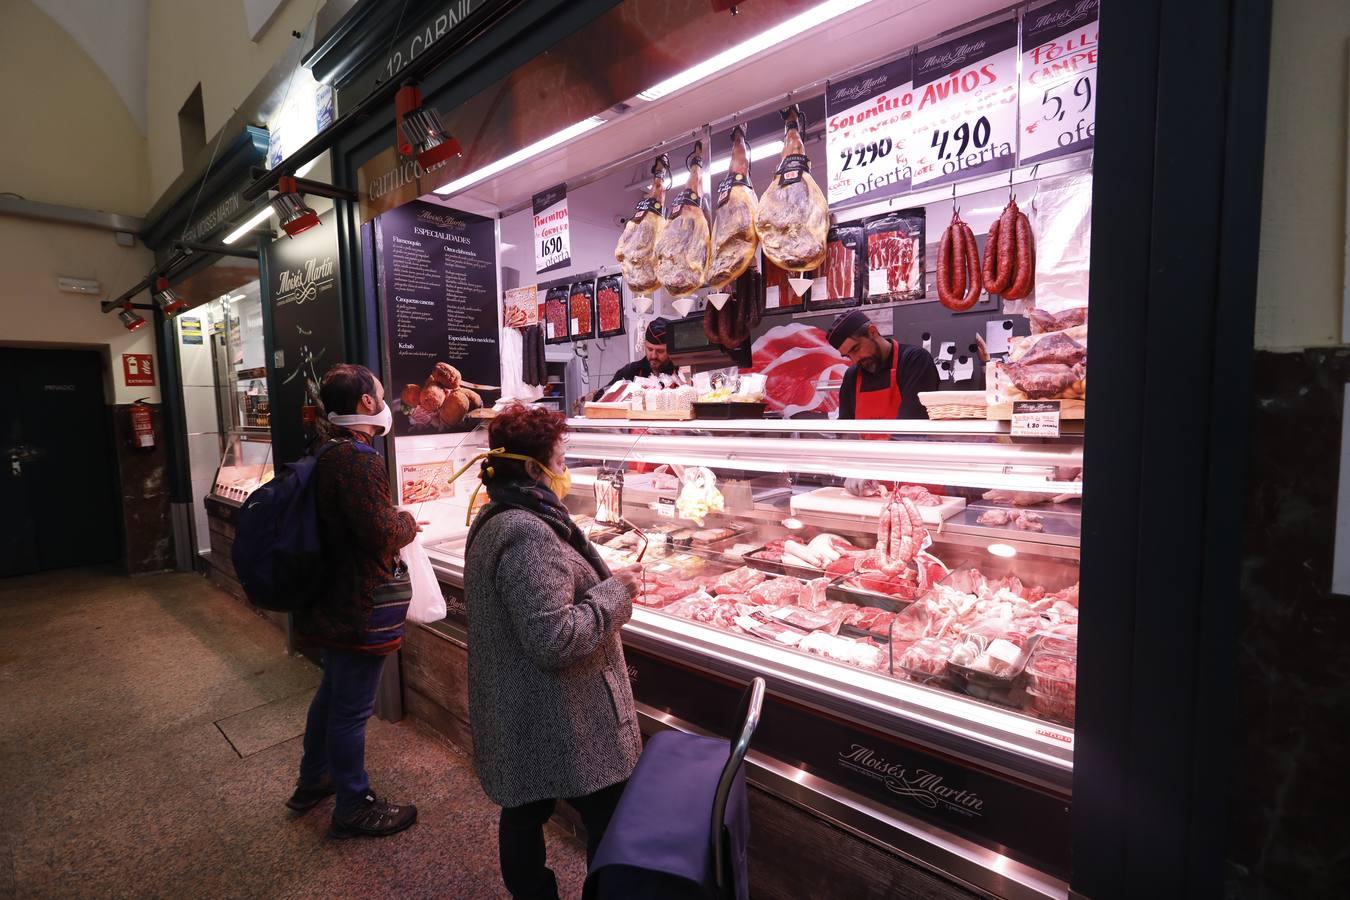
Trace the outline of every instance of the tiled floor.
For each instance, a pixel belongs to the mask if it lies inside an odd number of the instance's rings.
[[[281,633],[194,575],[165,575],[134,579],[94,571],[76,571],[0,581],[0,835],[0,897],[78,897],[504,897],[496,866],[496,808],[483,795],[465,757],[414,726],[371,721],[366,760],[375,788],[393,799],[418,803],[420,821],[409,831],[388,839],[333,841],[325,836],[332,801],[296,818],[282,806],[294,782],[305,708],[320,675],[306,660],[286,657]],[[565,837],[549,834],[549,856],[566,896],[579,896],[585,854]]]

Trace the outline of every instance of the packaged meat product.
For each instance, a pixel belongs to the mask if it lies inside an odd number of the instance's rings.
[[[931,683],[948,679],[948,658],[956,643],[950,639],[938,638],[925,638],[912,642],[897,661],[897,666],[902,669],[909,678],[920,683]]]
[[[1088,308],[1084,306],[1068,309],[1058,314],[1038,309],[1030,312],[1028,317],[1030,321],[1032,334],[1039,334],[1059,331],[1087,324]]]
[[[740,533],[737,529],[729,527],[696,530],[692,535],[692,543],[696,545],[707,545],[733,537]]]
[[[998,625],[990,624],[969,629],[953,649],[949,659],[951,665],[967,670],[967,674],[980,674],[1004,681],[1010,681],[1019,675],[1026,663],[1027,647],[1027,636],[1008,631]]]
[[[797,646],[804,636],[804,632],[773,621],[766,621],[756,616],[747,615],[736,618],[735,624],[743,630],[758,637],[776,644],[791,647]]]
[[[767,575],[760,570],[745,566],[726,573],[717,579],[713,586],[713,591],[719,595],[730,593],[746,593],[766,579]]]
[[[663,210],[665,191],[665,179],[669,174],[669,159],[663,154],[656,158],[651,170],[653,179],[646,195],[637,205],[634,213],[626,223],[615,252],[615,256],[632,291],[639,296],[648,295],[661,285],[656,273],[656,244],[666,225]]]
[[[703,144],[699,140],[687,160],[689,175],[687,184],[672,203],[668,221],[656,242],[656,278],[672,297],[688,296],[704,285],[711,257],[711,230],[700,192],[703,161]]]
[[[1037,652],[1056,654],[1076,659],[1078,652],[1078,643],[1076,639],[1053,636],[1046,636],[1041,639],[1037,646]]]
[[[806,631],[813,631],[828,628],[834,622],[830,616],[793,606],[785,606],[766,610],[767,615],[777,621],[785,623]]]
[[[924,268],[924,243],[925,217],[923,209],[911,209],[891,213],[865,220],[867,273],[865,288],[865,300],[869,303],[919,299],[925,297]]]
[[[837,225],[830,230],[827,242],[826,259],[821,271],[821,276],[807,298],[807,308],[812,309],[829,309],[856,306],[862,302],[862,256],[866,240],[864,228],[859,224]],[[819,288],[822,278],[826,289],[822,292]]]
[[[880,671],[885,669],[886,655],[882,648],[868,640],[857,640],[817,631],[803,637],[796,648],[833,660],[861,668]]]
[[[1028,691],[1035,691],[1042,696],[1074,698],[1076,688],[1076,659],[1037,650],[1025,667]]]
[[[600,277],[596,284],[596,301],[597,335],[603,339],[624,334],[625,328],[622,299],[622,289],[623,281],[620,275],[609,275]]]
[[[824,261],[829,224],[829,212],[826,198],[810,173],[810,162],[804,148],[805,117],[798,105],[782,110],[785,125],[784,144],[777,172],[760,200],[756,226],[765,257],[781,268],[794,273],[816,269]]]
[[[547,290],[544,303],[545,323],[545,343],[550,344],[566,343],[570,340],[568,311],[570,298],[570,285],[555,285]]]
[[[1029,686],[1025,690],[1030,711],[1040,717],[1072,726],[1075,720],[1076,712],[1076,700],[1073,695],[1055,694],[1047,694]]]
[[[595,282],[588,280],[574,283],[570,289],[568,313],[569,321],[569,335],[572,340],[587,340],[595,338]]]
[[[800,310],[810,298],[813,288],[809,288],[800,295],[794,291],[788,280],[791,275],[785,270],[775,265],[767,257],[764,261],[763,283],[764,287],[764,307],[766,312],[780,312]],[[816,272],[808,272],[807,277],[815,278]]]

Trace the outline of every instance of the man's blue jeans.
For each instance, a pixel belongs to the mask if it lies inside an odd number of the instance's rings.
[[[328,649],[323,652],[323,677],[308,712],[299,779],[300,786],[316,786],[327,773],[336,791],[336,815],[350,815],[362,806],[370,786],[364,764],[365,725],[373,712],[377,688],[386,659],[385,655],[365,654]]]

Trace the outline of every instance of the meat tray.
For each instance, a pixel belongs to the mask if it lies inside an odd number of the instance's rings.
[[[834,601],[881,608],[891,612],[899,612],[912,604],[913,600],[905,600],[889,595],[869,591],[859,587],[845,584],[851,575],[842,575],[833,579],[827,589],[827,599]]]
[[[840,487],[824,487],[812,491],[794,495],[790,502],[790,509],[793,515],[804,513],[820,513],[878,520],[885,499],[878,497],[856,497]],[[941,504],[931,507],[919,507],[919,512],[926,525],[940,526],[942,522],[961,512],[967,506],[964,498],[937,496]]]

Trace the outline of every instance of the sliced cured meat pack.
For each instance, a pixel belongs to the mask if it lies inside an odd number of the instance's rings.
[[[865,221],[866,241],[866,301],[870,303],[919,299],[925,297],[924,241],[925,215],[922,208],[889,213]]]
[[[860,224],[836,226],[829,231],[823,274],[826,289],[822,294],[817,287],[813,288],[808,299],[808,308],[813,309],[841,308],[858,305],[862,299],[862,275],[863,267],[861,258],[866,239],[864,229]]]
[[[570,285],[555,285],[546,292],[544,304],[545,322],[545,343],[550,344],[564,343],[570,341],[569,325]]]
[[[609,275],[600,277],[596,284],[596,305],[597,333],[599,337],[606,338],[623,334],[625,330],[622,295],[623,295],[623,281],[619,275]]]
[[[587,340],[595,337],[595,282],[590,280],[574,283],[570,289],[568,314],[569,318],[569,335],[574,340]]]
[[[765,256],[777,266],[790,272],[814,270],[824,261],[829,224],[829,210],[825,196],[810,173],[810,161],[806,154],[802,134],[806,124],[800,108],[795,106],[783,111],[785,126],[784,145],[777,173],[759,201],[757,230]]]
[[[634,213],[627,222],[616,248],[615,256],[632,291],[640,295],[647,294],[661,286],[656,271],[656,244],[666,225],[663,210],[665,191],[665,179],[669,173],[669,161],[664,154],[656,158],[652,168],[653,181],[646,195],[637,205]]]
[[[813,288],[809,288],[801,294],[796,293],[791,286],[788,279],[793,276],[766,257],[764,261],[764,304],[766,312],[781,311],[789,311],[802,308],[811,295]],[[815,272],[808,272],[805,277],[814,278]]]
[[[685,188],[678,194],[671,207],[669,219],[656,242],[656,278],[672,297],[687,296],[702,287],[706,279],[711,253],[711,234],[707,213],[703,208],[700,190],[703,146],[700,140],[688,159],[689,177]]]

